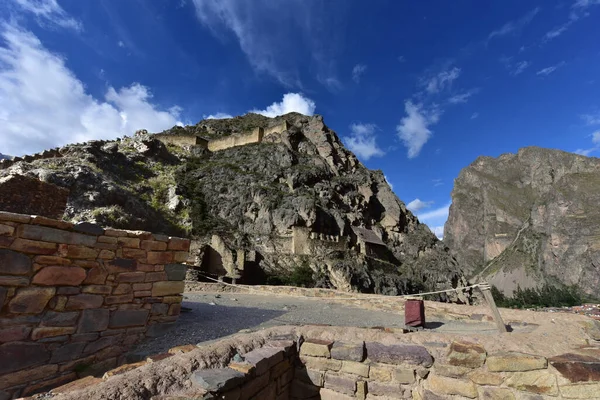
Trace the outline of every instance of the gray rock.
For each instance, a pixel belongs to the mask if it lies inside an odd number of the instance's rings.
[[[35,343],[14,342],[0,345],[0,360],[3,360],[0,364],[0,373],[2,375],[43,364],[49,360],[50,355],[43,345]]]
[[[78,232],[85,233],[98,236],[104,234],[104,229],[100,226],[96,224],[88,222],[80,222],[76,224],[75,224],[73,229]]]
[[[4,249],[0,249],[0,274],[5,275],[26,275],[30,273],[32,265],[31,259],[27,256],[23,254],[10,250]]]
[[[361,362],[365,359],[365,354],[364,341],[359,344],[353,343],[347,343],[336,341],[333,345],[331,349],[331,356],[333,359],[344,360],[349,360],[354,361]]]
[[[386,345],[374,342],[365,343],[368,361],[390,364],[400,364],[405,363],[415,365],[421,365],[425,367],[430,367],[433,363],[433,359],[425,347],[416,345]]]
[[[167,275],[168,281],[180,281],[185,279],[187,270],[187,266],[183,264],[166,264],[164,268]]]
[[[221,368],[217,369],[206,369],[193,372],[190,378],[192,383],[193,384],[202,388],[209,392],[224,392],[230,389],[232,389],[242,384],[245,380],[245,375],[242,373],[230,368]]]

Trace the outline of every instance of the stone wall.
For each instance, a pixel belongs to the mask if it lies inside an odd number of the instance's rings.
[[[337,235],[328,235],[310,231],[310,228],[300,227],[293,227],[292,253],[302,255],[312,255],[334,250],[342,251],[347,249],[349,238]]]
[[[264,128],[264,136],[266,136],[270,134],[276,134],[281,133],[287,130],[291,127],[288,121],[284,120],[281,124],[273,126],[266,128]]]
[[[208,141],[202,138],[195,135],[169,134],[156,134],[151,136],[157,139],[166,144],[170,144],[178,146],[193,146],[200,145],[206,147],[208,142]]]
[[[22,175],[10,175],[0,179],[0,210],[36,215],[59,219],[63,216],[69,196],[69,190],[52,184],[41,181],[39,179]]]
[[[0,212],[0,344],[0,394],[27,395],[74,379],[79,376],[112,368],[122,362],[121,357],[127,348],[147,336],[160,335],[173,325],[180,313],[186,266],[178,263],[187,260],[190,240],[157,235],[142,231],[127,231],[101,227],[88,223],[74,224],[42,217]]]
[[[219,139],[210,140],[208,144],[208,149],[211,151],[218,151],[237,146],[240,146],[255,143],[261,143],[264,133],[263,128],[254,128],[251,132],[240,134],[235,134]]]

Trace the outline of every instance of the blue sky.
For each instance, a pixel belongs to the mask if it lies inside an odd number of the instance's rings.
[[[19,155],[73,142],[132,134],[137,128],[159,131],[177,124],[194,124],[203,118],[243,114],[251,110],[271,116],[291,111],[320,114],[369,168],[383,170],[397,195],[440,236],[447,215],[453,181],[461,170],[481,155],[497,156],[530,145],[561,149],[595,157],[600,151],[600,0],[531,1],[509,0],[491,2],[473,1],[327,0],[1,0],[0,5],[0,153]]]

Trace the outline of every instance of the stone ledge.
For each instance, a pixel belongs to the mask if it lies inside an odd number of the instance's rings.
[[[486,363],[488,370],[492,372],[521,372],[544,369],[547,369],[547,361],[545,357],[515,352],[507,352],[503,353],[500,353],[488,356]]]

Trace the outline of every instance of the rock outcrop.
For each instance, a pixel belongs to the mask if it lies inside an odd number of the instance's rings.
[[[521,149],[517,154],[504,154],[497,158],[481,157],[461,172],[455,182],[448,221],[445,226],[444,239],[461,265],[472,274],[482,274],[490,282],[509,295],[519,286],[523,288],[537,288],[544,284],[576,286],[589,296],[600,297],[600,212],[600,160],[557,150],[529,147]]]
[[[314,273],[317,285],[347,290],[395,294],[459,286],[465,283],[462,272],[446,247],[405,206],[390,189],[381,171],[370,171],[342,144],[337,135],[324,124],[321,116],[310,117],[292,113],[275,119],[253,114],[224,120],[204,120],[194,126],[176,127],[161,134],[202,136],[197,145],[164,143],[146,132],[138,132],[134,137],[108,141],[96,141],[63,147],[53,157],[19,161],[0,171],[0,177],[17,174],[31,176],[71,190],[64,218],[74,221],[92,221],[105,226],[128,229],[141,229],[194,238],[198,264],[215,252],[209,247],[215,243],[231,252],[218,254],[218,258],[244,269],[244,260],[249,261],[253,269],[243,271],[243,279],[261,281],[273,276],[286,276],[301,266],[310,268]],[[240,145],[212,152],[207,149],[207,141],[254,130],[261,129],[260,142]],[[356,227],[368,229],[378,240],[357,243]]]

